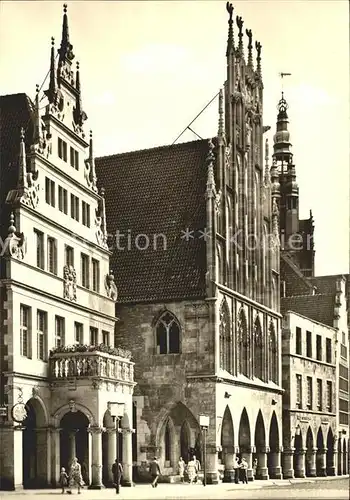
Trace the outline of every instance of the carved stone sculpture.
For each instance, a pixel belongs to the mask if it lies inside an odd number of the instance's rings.
[[[73,266],[64,265],[64,292],[63,294],[64,298],[68,299],[72,301],[76,301],[77,300],[76,289],[76,272]]]
[[[107,276],[106,274],[105,283],[105,287],[107,295],[111,299],[116,302],[118,297],[118,290],[116,285],[114,281],[114,275],[112,270]]]

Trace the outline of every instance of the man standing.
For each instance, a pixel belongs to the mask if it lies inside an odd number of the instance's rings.
[[[234,478],[235,484],[239,484],[240,469],[240,465],[238,457],[235,457],[233,464],[234,474]]]
[[[156,457],[153,458],[155,459],[151,462],[149,470],[152,477],[152,487],[157,487],[159,475],[161,474],[160,467]]]
[[[195,481],[193,482],[197,483],[198,479],[198,476],[201,468],[200,461],[195,457],[197,456],[193,455],[193,460],[195,464]]]
[[[242,458],[241,467],[242,474],[242,478],[243,484],[248,484],[248,480],[247,475],[248,464],[245,458]]]
[[[116,488],[116,493],[118,493],[118,485],[120,485],[123,472],[123,468],[121,463],[116,459],[112,466],[113,483]]]

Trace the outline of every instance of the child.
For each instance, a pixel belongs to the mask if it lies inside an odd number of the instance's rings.
[[[66,472],[64,466],[63,468],[62,466],[60,475],[60,479],[59,481],[62,488],[62,494],[65,493],[65,488],[68,484],[68,476]]]

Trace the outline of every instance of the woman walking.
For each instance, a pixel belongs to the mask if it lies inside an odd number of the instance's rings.
[[[70,490],[67,490],[67,493],[71,494],[72,493],[72,489],[75,485],[77,488],[77,493],[80,494],[81,492],[80,490],[84,483],[82,477],[81,470],[81,466],[78,461],[79,460],[75,457],[74,457],[70,468],[69,477],[69,482]]]
[[[184,482],[184,478],[185,466],[186,465],[182,457],[179,458],[178,467],[178,473],[180,477],[182,483]]]

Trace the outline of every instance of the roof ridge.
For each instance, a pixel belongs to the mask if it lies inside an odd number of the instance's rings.
[[[127,151],[119,153],[114,153],[110,155],[105,155],[96,157],[95,160],[103,159],[108,158],[119,157],[125,155],[136,153],[142,153],[146,151],[154,151],[158,149],[173,148],[196,143],[206,142],[210,139],[209,138],[207,139],[199,139],[191,141],[183,142],[175,144],[167,144],[153,147]]]
[[[333,293],[324,293],[304,295],[300,294],[301,295],[290,295],[286,297],[281,297],[281,300],[284,300],[290,298],[301,298],[305,299],[305,297],[322,297],[320,296],[327,297],[334,297],[335,293],[335,292]]]

